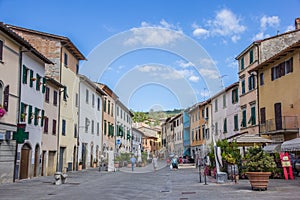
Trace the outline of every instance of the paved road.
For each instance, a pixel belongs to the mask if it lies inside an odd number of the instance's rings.
[[[262,200],[277,199],[300,199],[300,179],[285,181],[286,180],[270,180],[268,191],[252,191],[248,180],[240,180],[236,185],[233,181],[225,184],[219,184],[215,183],[215,179],[208,177],[207,181],[208,185],[204,185],[204,183],[199,183],[199,175],[197,169],[181,169],[176,171],[172,171],[162,163],[161,168],[154,173],[151,165],[144,168],[136,168],[135,172],[130,172],[131,168],[127,169],[125,168],[115,172],[100,172],[96,170],[90,170],[78,172],[72,172],[68,173],[67,183],[59,186],[53,185],[53,177],[40,177],[29,180],[24,180],[11,184],[0,185],[0,199],[10,200],[23,199],[21,200],[31,199],[55,199],[59,200],[78,199],[90,200],[97,199],[113,200],[126,199],[148,199],[177,200],[208,199],[212,200],[216,199],[258,199]]]

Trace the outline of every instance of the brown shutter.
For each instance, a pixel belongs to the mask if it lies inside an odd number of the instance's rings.
[[[4,90],[4,105],[3,106],[6,112],[8,111],[9,101],[9,85],[7,85]]]

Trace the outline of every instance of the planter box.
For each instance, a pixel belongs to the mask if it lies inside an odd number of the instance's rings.
[[[262,190],[267,190],[269,179],[270,174],[271,176],[271,172],[247,172],[246,174],[250,182],[253,191],[255,189]]]

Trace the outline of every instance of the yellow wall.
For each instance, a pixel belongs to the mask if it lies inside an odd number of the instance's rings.
[[[299,49],[298,52],[288,55],[285,57],[259,71],[259,73],[264,72],[264,85],[259,87],[259,102],[260,108],[266,107],[266,120],[275,118],[274,107],[274,103],[281,103],[282,116],[298,116],[298,124],[300,124],[300,120],[299,116],[300,112],[300,88],[299,90],[300,82],[300,62],[299,64],[300,56]],[[271,78],[271,68],[284,61],[289,59],[293,55],[293,72],[272,81]]]

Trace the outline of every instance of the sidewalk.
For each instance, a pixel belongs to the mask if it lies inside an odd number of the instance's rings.
[[[154,169],[152,163],[149,164],[148,164],[144,167],[134,167],[134,171],[133,172],[131,167],[122,167],[117,169],[117,171],[128,173],[145,173],[154,172]],[[157,170],[159,170],[167,166],[167,164],[165,160],[158,160],[158,165]]]

